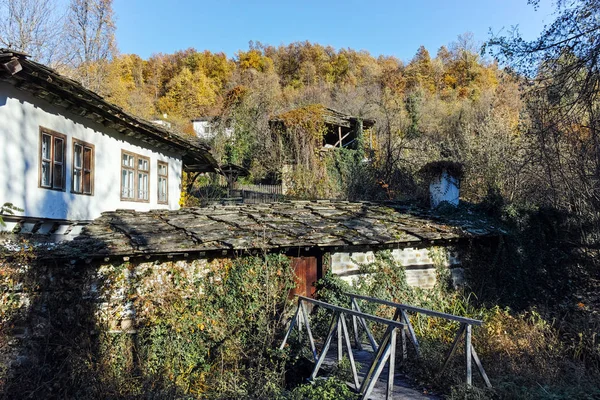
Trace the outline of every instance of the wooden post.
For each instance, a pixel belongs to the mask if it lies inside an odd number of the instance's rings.
[[[384,335],[380,343],[370,368],[367,372],[359,391],[363,394],[365,400],[369,396],[374,385],[381,372],[389,354],[390,347],[389,344],[391,333],[393,327],[388,325],[388,328]]]
[[[358,320],[364,328],[370,343],[374,352],[378,352],[378,345],[369,328],[368,327],[366,322],[364,318],[358,316]],[[361,312],[362,312],[355,298],[352,298],[352,302],[356,311]]]
[[[279,350],[283,350],[288,339],[290,334],[298,320],[298,315],[300,311],[300,299],[299,302],[298,307],[294,316],[290,321],[290,325],[285,335],[282,343]]]
[[[450,359],[456,350],[459,341],[461,337],[465,331],[466,324],[462,323],[461,324],[461,325],[450,350],[448,353],[444,363],[438,375],[441,375],[444,371],[448,364]]]
[[[338,321],[337,328],[337,359],[339,363],[342,359],[343,357],[342,338],[343,340],[342,326]]]
[[[466,382],[468,386],[472,386],[472,353],[471,351],[472,347],[471,343],[472,335],[472,327],[469,323],[466,327],[465,351],[466,355]]]
[[[406,362],[407,358],[407,354],[406,337],[406,330],[404,329],[403,328],[401,332],[402,350],[402,356],[403,362]]]
[[[492,385],[484,369],[476,352],[474,347],[473,346],[471,347],[472,351],[472,356],[475,363],[478,368],[479,372],[485,383],[488,388],[492,388]]]
[[[358,392],[360,383],[359,385],[358,375],[354,358],[352,351],[352,349],[348,331],[346,322],[344,314],[341,314],[341,318],[340,320],[344,335],[346,346],[348,353],[349,359],[351,366],[355,387]]]
[[[362,399],[368,399],[368,398],[378,379],[390,355],[390,344],[391,332],[395,327],[389,326],[380,345],[377,353],[372,363],[370,368],[365,377],[361,386],[360,393],[362,393]]]
[[[420,347],[413,328],[408,316],[406,313],[406,311],[401,309],[401,313],[402,317],[401,321],[406,324],[406,328],[408,331],[412,342],[416,352],[417,357],[419,357],[420,351]]]
[[[363,350],[361,341],[360,340],[360,336],[358,330],[357,316],[352,316],[352,318],[354,337],[355,345],[358,350]]]
[[[394,382],[395,368],[396,341],[397,335],[397,328],[393,328],[391,332],[390,345],[390,352],[388,368],[388,378],[387,385],[386,400],[392,399],[393,393]]]
[[[309,379],[314,381],[320,368],[326,356],[330,346],[333,337],[337,329],[338,323],[339,325],[339,320],[340,312],[336,311],[334,314],[327,338],[326,339],[325,343],[320,356],[317,361],[314,369]]]
[[[339,145],[340,149],[341,148],[343,147],[342,142],[343,138],[342,137],[342,127],[340,126],[338,126],[339,143]]]
[[[311,347],[311,348],[315,362],[316,362],[318,358],[316,348],[313,337],[309,322],[308,314],[305,303],[304,302],[300,302],[300,303],[302,307],[302,312],[304,319],[305,324]]]

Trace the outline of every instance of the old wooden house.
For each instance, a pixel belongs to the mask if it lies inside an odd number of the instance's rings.
[[[271,129],[276,132],[284,131],[290,128],[290,125],[297,124],[306,124],[317,120],[322,122],[325,128],[323,133],[322,146],[322,150],[340,148],[356,149],[358,136],[362,133],[375,125],[375,120],[353,116],[319,104],[314,104],[308,106],[286,112],[273,117],[269,122]],[[369,132],[367,139],[367,147],[373,148],[372,137]]]

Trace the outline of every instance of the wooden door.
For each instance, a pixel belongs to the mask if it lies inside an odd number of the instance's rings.
[[[291,292],[291,296],[299,295],[313,298],[316,290],[314,285],[317,280],[317,257],[294,257],[291,259],[292,267],[296,276],[296,288]]]

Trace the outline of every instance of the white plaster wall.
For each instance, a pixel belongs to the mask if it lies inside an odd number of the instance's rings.
[[[143,211],[154,209],[179,209],[182,163],[180,155],[157,152],[150,146],[83,118],[19,90],[4,82],[0,82],[0,203],[11,202],[25,211],[21,215],[39,217],[65,219],[94,219],[104,211],[119,209],[132,209]],[[38,187],[39,179],[40,126],[66,135],[66,191],[56,191]],[[149,203],[120,201],[121,159],[121,149],[150,158],[150,199]],[[95,148],[94,196],[71,194],[73,138],[93,144]],[[168,177],[168,205],[157,204],[157,161],[167,162],[169,166]]]
[[[205,140],[209,140],[215,137],[217,133],[214,126],[208,121],[204,120],[193,120],[192,123],[193,129],[198,137]],[[224,132],[225,138],[230,138],[233,134],[233,128],[225,128]],[[207,126],[211,128],[211,132],[207,134],[206,130]]]
[[[462,269],[458,268],[460,261],[452,248],[440,247],[434,248],[413,248],[393,249],[391,253],[394,260],[405,268],[406,280],[409,285],[426,289],[434,287],[437,278],[435,265],[436,261],[432,258],[431,249],[439,252],[442,258],[443,265],[451,269],[453,281],[455,285],[462,284]],[[346,252],[337,252],[331,253],[331,262],[330,266],[333,274],[340,275],[342,279],[352,284],[357,280],[365,277],[359,272],[360,264],[367,264],[375,261],[375,255],[373,251],[348,253]]]
[[[459,192],[459,180],[449,174],[445,169],[441,175],[434,179],[430,184],[429,190],[430,188],[431,207],[435,208],[443,202],[447,202],[452,205],[457,206],[459,203],[460,190]]]

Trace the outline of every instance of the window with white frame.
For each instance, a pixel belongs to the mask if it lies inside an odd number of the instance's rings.
[[[76,139],[73,139],[73,146],[72,191],[73,193],[89,195],[93,195],[94,163],[94,146]]]
[[[159,161],[157,170],[158,180],[158,203],[164,204],[168,204],[168,164],[164,162]]]
[[[133,153],[122,151],[121,180],[121,200],[149,202],[149,186],[150,164],[149,158]]]
[[[55,190],[65,190],[65,149],[66,136],[62,134],[44,128],[40,128],[40,156],[39,187]]]

